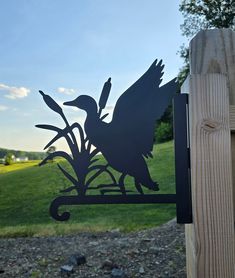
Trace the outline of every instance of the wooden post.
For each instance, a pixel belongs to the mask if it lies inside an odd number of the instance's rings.
[[[234,218],[233,209],[232,161],[229,104],[235,104],[235,34],[230,30],[225,29],[217,30],[200,31],[190,43],[190,75],[187,81],[187,90],[184,85],[184,91],[189,90],[189,111],[190,133],[191,163],[192,201],[193,217],[193,224],[186,224],[186,239],[187,273],[189,278],[235,278],[235,272]]]

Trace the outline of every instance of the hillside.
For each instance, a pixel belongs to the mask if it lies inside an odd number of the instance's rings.
[[[63,176],[55,163],[49,163],[41,167],[37,166],[38,162],[22,164],[22,168],[15,169],[14,165],[10,166],[0,165],[0,236],[19,235],[24,236],[29,235],[56,234],[71,233],[80,230],[84,230],[103,231],[117,228],[123,231],[134,231],[157,226],[171,219],[175,216],[175,205],[160,205],[156,204],[144,205],[84,205],[66,208],[71,212],[71,219],[66,223],[58,223],[50,218],[48,212],[49,205],[54,198],[60,195],[59,191],[68,187],[69,183]],[[154,151],[154,158],[148,160],[149,168],[153,179],[159,183],[160,187],[159,193],[175,193],[174,173],[173,142],[168,142],[155,146]],[[133,179],[129,177],[125,180],[128,187],[133,189]],[[100,176],[96,183],[107,183],[107,176]],[[66,167],[65,162],[61,161],[64,167]],[[101,157],[101,162],[105,163]]]

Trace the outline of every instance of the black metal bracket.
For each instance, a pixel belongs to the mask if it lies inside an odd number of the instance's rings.
[[[176,203],[176,194],[153,194],[139,195],[134,194],[130,195],[112,195],[107,196],[103,195],[98,195],[76,196],[61,196],[53,200],[50,207],[50,213],[52,217],[56,220],[61,221],[67,221],[70,217],[70,212],[63,212],[62,214],[58,214],[58,210],[60,206],[65,205],[86,205],[91,204],[89,205],[96,204],[150,204],[159,203],[163,204]]]
[[[110,204],[141,204],[159,203],[163,204],[176,203],[177,223],[182,224],[192,223],[192,213],[191,190],[190,165],[190,150],[189,137],[188,106],[188,95],[184,94],[178,94],[173,98],[174,122],[175,162],[176,194],[156,194],[138,195],[134,194],[128,195],[111,195],[107,196],[103,195],[70,196],[60,196],[53,200],[50,207],[50,213],[53,218],[59,221],[67,221],[70,217],[70,213],[67,211],[60,214],[58,212],[60,206],[65,205]]]
[[[188,112],[188,94],[177,94],[174,98],[174,127],[175,159],[175,168],[176,190],[176,199],[177,219],[177,223],[185,224],[188,223],[192,223],[192,209],[191,186],[190,161],[190,146]]]

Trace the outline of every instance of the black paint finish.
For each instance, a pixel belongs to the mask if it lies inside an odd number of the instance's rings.
[[[125,195],[127,196],[119,195],[99,196],[95,195],[85,196],[62,196],[55,199],[51,204],[50,209],[50,213],[53,218],[59,221],[67,221],[70,217],[70,212],[63,212],[62,214],[58,214],[58,208],[63,205],[76,205],[99,204],[141,204],[159,203],[163,204],[170,203],[176,203],[176,194],[156,194],[138,195],[134,194],[132,195]]]
[[[119,172],[123,174],[123,178],[127,175],[134,177],[136,189],[143,195],[142,185],[154,191],[159,191],[158,185],[150,176],[144,157],[151,156],[151,152],[153,148],[153,143],[155,125],[156,121],[160,118],[169,104],[173,96],[177,89],[177,84],[175,79],[160,87],[163,66],[160,61],[157,65],[155,61],[143,76],[138,80],[120,96],[114,108],[112,121],[109,124],[101,120],[96,101],[91,97],[86,95],[82,95],[72,101],[63,103],[65,105],[74,106],[87,112],[85,124],[85,130],[87,137],[91,144],[95,146],[97,150],[102,153],[110,166]],[[119,185],[123,188],[123,183]]]
[[[60,196],[53,201],[50,207],[50,213],[53,218],[60,221],[68,220],[70,216],[70,212],[65,212],[59,215],[58,210],[60,206],[65,205],[100,204],[127,204],[150,203],[176,203],[176,194],[144,194],[143,187],[156,192],[160,189],[157,181],[154,181],[150,175],[145,158],[152,157],[154,131],[156,127],[156,120],[160,119],[165,110],[170,103],[177,90],[178,85],[175,79],[160,87],[163,67],[162,62],[155,61],[145,73],[129,88],[119,97],[115,106],[111,122],[107,123],[104,120],[108,114],[102,115],[102,111],[106,106],[111,88],[111,77],[106,81],[103,87],[98,104],[92,97],[85,95],[80,95],[76,99],[64,103],[64,105],[74,106],[87,112],[84,128],[78,123],[69,124],[61,107],[49,96],[39,91],[48,107],[52,110],[60,115],[65,124],[65,128],[59,128],[55,126],[44,124],[38,125],[35,127],[51,130],[57,133],[45,147],[45,149],[62,137],[66,140],[72,154],[61,151],[57,151],[51,154],[40,163],[41,166],[54,157],[62,157],[69,163],[73,170],[74,174],[70,173],[58,163],[58,167],[67,179],[71,182],[71,186],[61,191],[63,193],[68,193],[72,191],[76,191],[76,195],[64,196]],[[133,177],[136,190],[128,190],[125,186],[125,177],[128,175]],[[96,179],[104,172],[110,179],[110,184],[99,184],[95,183]],[[99,164],[99,160],[98,153],[102,153],[107,162],[106,166]],[[100,190],[100,195],[88,195],[87,192],[93,189]],[[119,172],[121,176],[117,180],[110,169],[112,168]],[[178,214],[184,211],[177,205],[177,217],[181,220]],[[175,120],[180,121],[181,119],[177,111]],[[79,138],[75,134],[75,130],[78,130]],[[177,189],[179,194],[185,193]]]
[[[176,188],[177,223],[192,223],[192,213],[191,190],[190,160],[189,136],[188,127],[189,129],[188,119],[188,94],[177,94],[174,98],[174,131],[175,153],[175,166]]]

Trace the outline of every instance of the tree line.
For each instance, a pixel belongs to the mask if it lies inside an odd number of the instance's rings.
[[[45,158],[46,154],[45,152],[31,152],[27,151],[15,150],[0,148],[0,158],[4,158],[9,153],[15,156],[16,157],[28,157],[29,160],[40,160]]]
[[[235,31],[235,0],[182,0],[179,6],[179,11],[182,13],[184,21],[181,25],[181,29],[182,35],[186,37],[189,41],[201,30],[217,28],[229,28]],[[169,140],[173,139],[173,124],[172,105],[168,107],[168,108],[162,118],[158,121],[157,126],[155,130],[155,141],[160,143]],[[189,47],[184,45],[183,44],[178,52],[183,61],[183,67],[179,70],[178,79],[179,85],[181,86],[190,72],[189,65]]]

